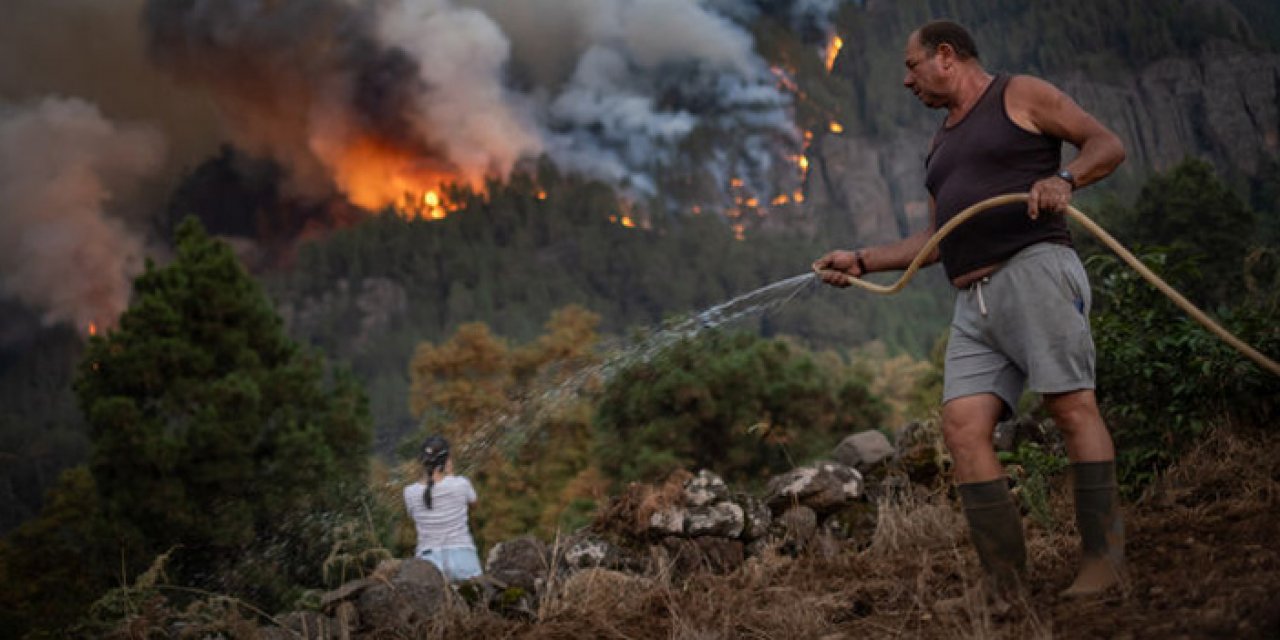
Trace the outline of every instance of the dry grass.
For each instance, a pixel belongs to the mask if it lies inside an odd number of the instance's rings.
[[[1217,432],[1166,473],[1137,504],[1126,505],[1130,526],[1130,563],[1136,574],[1131,588],[1096,601],[1064,601],[1055,594],[1072,580],[1078,550],[1066,488],[1058,484],[1049,495],[1050,527],[1027,522],[1030,574],[1028,590],[1004,611],[978,598],[968,599],[955,615],[943,616],[934,610],[940,600],[967,593],[979,575],[976,557],[969,546],[960,509],[941,492],[911,495],[878,504],[878,530],[861,545],[849,544],[834,556],[790,558],[766,554],[727,574],[699,573],[682,578],[663,565],[644,577],[593,568],[563,578],[549,572],[546,591],[532,616],[511,619],[481,608],[449,607],[411,635],[387,631],[355,637],[475,638],[762,639],[942,638],[1165,637],[1275,637],[1280,625],[1280,550],[1274,541],[1280,518],[1280,434]],[[614,515],[633,526],[672,498],[683,477],[659,488],[629,493],[614,504]],[[243,628],[239,612],[230,608],[219,629]]]

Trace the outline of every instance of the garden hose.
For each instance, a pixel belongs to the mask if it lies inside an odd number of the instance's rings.
[[[1179,308],[1229,345],[1269,372],[1280,377],[1280,364],[1261,353],[1225,329],[1154,273],[1116,240],[1104,229],[1073,206],[1067,205],[1065,213],[1095,236],[1145,279],[1149,283],[1175,303]],[[942,239],[967,220],[990,208],[1027,201],[1029,197],[1027,193],[1011,193],[988,198],[965,209],[951,219],[931,236],[899,279],[891,285],[881,285],[845,274],[848,283],[878,294],[892,294],[901,290],[915,275],[926,259],[934,250]]]

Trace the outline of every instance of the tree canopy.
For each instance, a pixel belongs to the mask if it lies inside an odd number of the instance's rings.
[[[129,563],[150,562],[150,556],[179,546],[178,565],[188,577],[214,574],[226,567],[230,559],[279,536],[283,520],[331,505],[344,484],[361,485],[366,474],[371,428],[363,392],[348,375],[327,371],[322,358],[302,350],[284,334],[281,323],[257,283],[242,268],[226,244],[209,238],[192,218],[178,228],[175,260],[163,268],[150,263],[135,284],[135,300],[114,331],[90,340],[74,388],[89,424],[92,449],[89,465],[106,515],[137,554]]]

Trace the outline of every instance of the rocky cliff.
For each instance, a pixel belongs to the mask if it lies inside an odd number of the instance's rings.
[[[1128,159],[1116,176],[1102,184],[1120,188],[1134,186],[1151,171],[1163,171],[1190,155],[1210,160],[1226,177],[1253,176],[1265,158],[1274,158],[1280,150],[1280,54],[1251,51],[1229,42],[1216,42],[1204,47],[1194,56],[1161,59],[1133,73],[1117,72],[1107,81],[1096,80],[1078,71],[1048,78],[1119,135],[1127,147]],[[833,219],[831,227],[844,243],[866,244],[892,239],[920,228],[928,223],[927,194],[924,188],[924,161],[927,145],[943,114],[915,105],[916,113],[901,119],[904,123],[877,134],[819,134],[810,148],[809,201],[814,210]],[[902,90],[896,87],[859,87],[860,91],[877,92]]]

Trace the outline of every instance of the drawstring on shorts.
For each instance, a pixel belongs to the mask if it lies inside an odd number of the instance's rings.
[[[980,312],[983,317],[987,316],[988,312],[982,292],[982,285],[990,282],[990,276],[984,276],[973,283],[970,288],[976,295]]]

